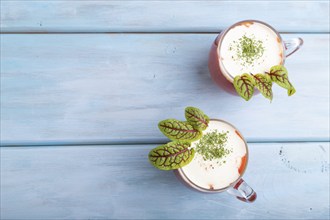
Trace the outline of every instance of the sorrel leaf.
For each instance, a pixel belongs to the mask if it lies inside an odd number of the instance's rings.
[[[188,122],[184,122],[174,119],[168,119],[160,122],[159,122],[158,126],[161,132],[166,136],[172,140],[193,141],[197,140],[202,137],[202,132],[196,129],[190,124]]]
[[[289,82],[287,69],[283,66],[281,65],[277,65],[272,67],[271,67],[270,71],[268,74],[273,82],[274,82],[280,86],[286,89],[289,89],[291,86],[290,82]]]
[[[235,77],[234,80],[233,84],[237,92],[241,97],[247,101],[250,100],[253,95],[255,82],[253,78],[253,77],[246,73],[243,74]]]
[[[204,131],[208,126],[209,121],[209,117],[208,116],[204,114],[204,112],[197,108],[193,107],[187,107],[185,110],[185,117],[190,124],[196,129]]]
[[[180,168],[190,163],[193,158],[195,153],[194,149],[189,149],[190,146],[190,142],[174,141],[175,142],[170,142],[167,144],[159,146],[153,149],[149,152],[148,158],[152,165],[159,169],[164,170],[171,170]]]
[[[273,97],[272,88],[272,82],[269,75],[267,74],[255,74],[257,75],[253,75],[253,76],[255,80],[255,84],[258,89],[264,97],[270,99],[271,101]]]
[[[290,82],[288,78],[288,72],[286,68],[284,66],[280,65],[276,65],[276,66],[271,67],[270,71],[268,74],[273,82],[277,83],[280,86],[286,89],[287,89],[288,96],[289,96],[293,95],[296,91],[292,84]]]

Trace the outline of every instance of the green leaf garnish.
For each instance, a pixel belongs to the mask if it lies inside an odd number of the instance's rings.
[[[174,142],[170,142],[167,144],[159,146],[153,149],[149,152],[148,158],[152,165],[159,169],[164,170],[171,170],[180,168],[190,163],[193,158],[195,153],[194,149],[189,149],[190,145],[190,142],[174,141]]]
[[[288,74],[287,70],[284,66],[280,65],[276,65],[276,66],[271,67],[270,71],[268,74],[273,82],[277,83],[280,86],[286,89],[288,89],[292,86],[291,85],[288,79]]]
[[[204,131],[208,126],[209,121],[209,117],[208,116],[204,114],[204,112],[197,108],[193,107],[187,107],[185,110],[185,117],[187,120],[195,129]]]
[[[288,96],[289,96],[293,95],[296,91],[292,84],[290,82],[288,78],[288,72],[286,68],[284,66],[280,65],[276,65],[271,68],[269,73],[268,74],[273,82],[277,83],[280,86],[286,89],[287,89]]]
[[[271,101],[273,97],[272,88],[272,82],[269,75],[267,74],[255,74],[257,75],[253,75],[253,76],[255,80],[255,85],[264,97],[270,99]]]
[[[235,77],[234,80],[233,84],[237,92],[241,97],[247,101],[250,100],[253,95],[254,91],[255,79],[254,81],[253,77],[246,73],[243,74]]]
[[[166,136],[172,140],[193,141],[197,140],[202,136],[202,132],[196,129],[190,124],[186,122],[179,121],[175,119],[168,119],[160,122],[159,122],[158,126],[161,132]]]
[[[233,84],[238,94],[247,101],[253,96],[254,87],[258,88],[262,95],[268,99],[272,100],[273,96],[272,87],[272,82],[274,82],[283,88],[287,89],[288,96],[293,95],[296,91],[292,84],[290,82],[288,78],[288,72],[286,68],[282,65],[278,65],[271,67],[270,72],[264,72],[267,74],[261,74],[261,73],[254,75],[250,76],[249,74],[245,73],[241,75],[235,77]]]

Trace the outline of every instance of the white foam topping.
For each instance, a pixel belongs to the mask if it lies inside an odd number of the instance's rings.
[[[271,29],[263,24],[256,22],[249,23],[243,23],[230,29],[225,35],[221,44],[219,53],[220,57],[219,58],[223,65],[222,68],[223,71],[228,73],[232,78],[243,73],[250,73],[255,74],[260,73],[264,73],[265,71],[269,71],[272,66],[281,64],[283,55],[283,47],[277,34]],[[262,54],[263,55],[254,60],[252,64],[247,64],[244,60],[239,58],[237,52],[237,47],[238,43],[243,36],[245,36],[256,41],[259,41],[264,49]]]
[[[187,165],[181,168],[186,177],[194,184],[205,189],[222,189],[228,186],[239,178],[240,174],[238,170],[241,164],[241,158],[246,155],[247,151],[245,143],[237,134],[232,126],[224,122],[220,121],[215,121],[211,120],[209,124],[208,128],[202,133],[205,134],[210,132],[216,130],[221,133],[229,131],[227,135],[228,139],[224,147],[228,149],[232,150],[232,152],[225,156],[225,158],[213,160],[209,161],[210,160],[205,161],[201,155],[196,152],[194,159]],[[192,143],[192,147],[194,147],[198,141]],[[223,163],[224,159],[227,162]]]

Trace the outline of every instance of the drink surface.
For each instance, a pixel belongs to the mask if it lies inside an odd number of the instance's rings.
[[[243,22],[232,28],[226,33],[219,48],[220,61],[222,64],[222,69],[225,73],[229,74],[230,78],[233,78],[244,73],[253,73],[251,74],[263,73],[270,70],[271,66],[282,64],[283,56],[283,46],[281,41],[277,34],[270,28],[262,23],[254,22]]]
[[[225,188],[238,179],[245,168],[246,164],[246,160],[247,148],[245,142],[241,137],[237,131],[230,125],[222,121],[211,120],[207,129],[203,132],[203,136],[209,133],[216,131],[220,133],[227,132],[227,141],[223,147],[231,152],[224,157],[219,159],[205,160],[202,155],[196,152],[193,160],[187,165],[181,168],[185,176],[194,184],[202,188],[210,190],[217,190]],[[195,147],[199,143],[201,139],[192,143],[192,147]]]

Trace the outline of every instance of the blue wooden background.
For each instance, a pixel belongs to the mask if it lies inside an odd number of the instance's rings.
[[[1,174],[0,219],[229,219],[329,219],[330,202],[329,193],[329,132],[329,1],[29,1],[3,1],[1,3],[1,129],[0,168]],[[165,118],[183,119],[183,108],[189,105],[198,106],[212,117],[228,120],[240,129],[248,141],[251,154],[245,179],[258,193],[258,200],[252,204],[243,203],[224,193],[212,195],[193,192],[179,183],[172,172],[162,172],[153,168],[148,162],[147,155],[150,149],[167,141],[157,129],[158,121]],[[304,46],[285,62],[297,91],[294,96],[288,97],[283,89],[274,86],[274,99],[271,104],[261,96],[256,96],[249,102],[223,92],[211,80],[207,67],[208,51],[217,33],[233,23],[246,19],[255,19],[265,21],[280,31],[284,40],[299,36],[304,39]]]

